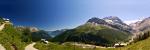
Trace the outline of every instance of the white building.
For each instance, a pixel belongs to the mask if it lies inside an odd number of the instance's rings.
[[[127,46],[129,44],[125,43],[117,43],[113,46],[116,47],[120,47]]]
[[[10,19],[4,18],[2,19],[6,22],[10,22]]]
[[[47,44],[49,43],[46,39],[42,39],[40,40]]]

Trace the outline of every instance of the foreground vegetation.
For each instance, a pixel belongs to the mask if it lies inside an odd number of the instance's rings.
[[[69,44],[67,45],[58,45],[60,44],[49,42],[51,43],[47,44],[41,42],[37,42],[36,46],[35,44],[35,48],[36,48],[40,50],[75,50],[73,49],[78,50],[87,50],[89,49],[84,49],[80,47],[76,47],[78,46],[74,47],[74,46]]]
[[[86,49],[79,47],[77,47],[76,45],[75,50],[150,50],[150,37],[146,39],[135,43],[132,43],[132,44],[125,47],[115,48],[94,48],[96,49],[90,48],[84,48]],[[36,43],[35,48],[36,48],[40,50],[74,50],[74,46],[69,44],[65,45],[60,45],[56,43],[52,43],[50,42],[49,44],[45,44],[41,42],[37,42],[37,45]]]
[[[8,24],[6,24],[4,29],[0,32],[0,44],[2,44],[6,49],[7,50],[11,50],[15,49],[24,50],[24,48],[27,44],[28,43],[22,42],[21,35],[22,35],[21,32],[16,30],[12,25]]]
[[[47,38],[48,39],[52,37],[49,37],[47,33],[45,31],[31,32],[29,28],[25,27],[20,28],[18,27],[13,26],[11,23],[5,23],[5,25],[2,31],[0,31],[0,44],[2,44],[5,48],[7,50],[24,50],[26,46],[34,41],[39,41],[43,38],[46,39]]]

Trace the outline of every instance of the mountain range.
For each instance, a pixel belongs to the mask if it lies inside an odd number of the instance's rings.
[[[144,21],[139,21],[135,23],[129,25],[125,24],[122,20],[115,16],[109,16],[101,19],[96,17],[94,17],[90,19],[84,24],[77,27],[73,29],[67,30],[61,33],[55,37],[54,37],[53,41],[62,42],[60,43],[69,42],[78,42],[92,44],[106,46],[112,46],[116,43],[121,42],[127,42],[131,39],[133,38],[131,37],[137,34],[139,34],[145,30],[148,30],[150,27],[150,17],[143,20]]]
[[[144,20],[140,21],[139,21],[135,23],[130,24],[130,25],[133,29],[134,30],[137,32],[141,32],[150,28],[150,17],[146,18]]]
[[[115,29],[126,32],[131,33],[132,29],[131,27],[126,24],[122,22],[122,20],[115,16],[108,16],[110,17],[106,17],[102,19],[100,19],[95,17],[88,20],[88,22],[93,23],[102,24],[100,25],[105,25],[114,29]]]

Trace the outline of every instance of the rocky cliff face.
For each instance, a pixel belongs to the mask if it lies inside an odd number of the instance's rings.
[[[98,17],[94,17],[90,19],[86,22],[92,23],[103,24],[104,25],[108,23],[105,21],[105,20],[97,18]]]
[[[110,17],[106,17],[102,19],[105,20],[110,26],[118,29],[126,32],[130,32],[131,33],[132,32],[132,28],[126,24],[122,22],[122,20],[115,16],[108,16]],[[112,22],[109,22],[110,21]]]
[[[137,23],[130,24],[130,25],[135,31],[136,32],[142,32],[146,30],[150,29],[150,17],[146,18],[144,20],[136,22]]]
[[[118,18],[119,17],[113,16],[108,16],[110,17],[106,17],[102,19],[105,20],[107,23],[112,24],[117,24],[115,23],[121,24],[125,24],[122,22],[123,21]]]

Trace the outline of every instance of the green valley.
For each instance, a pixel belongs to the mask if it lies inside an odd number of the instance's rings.
[[[60,42],[70,42],[68,41],[73,42],[81,42],[91,44],[103,46],[112,46],[116,43],[119,42],[123,42],[128,41],[130,36],[131,36],[131,34],[124,32],[119,31],[117,30],[111,29],[105,26],[99,25],[95,25],[91,23],[87,23],[85,24],[80,26],[74,29],[70,30],[67,31],[59,35],[54,38],[54,41],[62,43]]]

